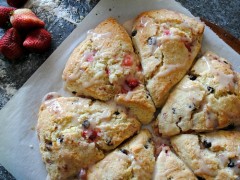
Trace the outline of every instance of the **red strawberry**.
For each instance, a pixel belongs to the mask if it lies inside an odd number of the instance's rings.
[[[125,55],[122,65],[125,66],[132,66],[133,63],[132,56],[128,54],[126,55]]]
[[[30,29],[37,28],[43,28],[45,25],[45,23],[34,14],[30,9],[25,8],[23,9],[18,9],[14,11],[10,18],[10,23],[11,21],[12,26],[18,30],[22,30],[21,31],[25,30],[25,31]]]
[[[1,28],[5,28],[9,26],[10,24],[10,16],[11,14],[16,8],[1,6],[0,7],[0,26]]]
[[[13,28],[9,28],[11,29],[7,30],[3,37],[0,40],[0,51],[7,59],[11,60],[15,60],[19,58],[24,54],[24,50],[22,46],[22,39],[20,35],[17,31],[17,30]]]
[[[134,78],[129,78],[131,79],[128,79],[125,81],[129,88],[132,90],[139,85],[139,84],[138,80]]]
[[[42,28],[41,29],[37,29],[32,31],[28,34],[27,34],[26,38],[23,43],[23,46],[28,50],[31,52],[41,53],[45,51],[50,47],[51,43],[51,34],[46,30]]]
[[[7,2],[10,6],[18,8],[24,5],[27,1],[28,0],[7,0]]]

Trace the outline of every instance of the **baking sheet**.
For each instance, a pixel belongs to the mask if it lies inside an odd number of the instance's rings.
[[[136,0],[132,1],[126,0],[102,0],[97,5],[69,36],[34,74],[5,106],[0,112],[0,163],[18,179],[33,179],[38,180],[46,179],[47,173],[39,152],[37,135],[35,129],[38,111],[42,99],[46,93],[54,91],[67,95],[63,88],[63,82],[61,78],[62,71],[69,56],[72,51],[85,37],[88,30],[93,28],[101,21],[109,17],[114,17],[122,23],[130,19],[132,19],[142,11],[165,8],[183,13],[189,16],[192,16],[190,12],[184,8],[178,3],[173,0]],[[206,27],[203,40],[202,51],[210,50],[227,59],[233,64],[235,70],[240,71],[240,56],[220,39],[210,29]]]

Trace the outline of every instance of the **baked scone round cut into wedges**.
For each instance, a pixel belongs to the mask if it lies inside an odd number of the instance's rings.
[[[173,153],[169,146],[162,146],[162,149],[158,157],[156,162],[155,169],[153,177],[153,180],[187,180],[185,179],[192,180],[197,180],[197,179],[193,172],[188,168],[186,164]]]
[[[142,13],[135,20],[132,32],[132,39],[137,52],[138,52],[146,82],[146,86],[157,108],[158,107],[162,107],[168,96],[170,91],[174,85],[178,83],[190,68],[201,47],[201,44],[204,27],[203,23],[179,13],[164,9],[159,10],[155,10]]]
[[[164,136],[170,136],[178,134],[182,132],[193,131],[199,132],[210,131],[223,128],[231,125],[240,126],[240,77],[238,73],[234,71],[230,63],[226,59],[222,58],[211,52],[207,52],[204,56],[200,58],[189,72],[174,89],[171,93],[168,99],[157,118],[159,122],[159,132]]]
[[[137,135],[117,149],[110,153],[102,160],[97,163],[88,169],[87,174],[87,180],[97,180],[99,179],[104,180],[128,180],[132,179],[137,180],[151,180],[154,169],[155,162],[154,151],[154,146],[151,139],[151,135],[148,130],[141,130],[138,135]]]
[[[144,85],[144,80],[140,63],[138,57],[134,52],[131,39],[124,28],[114,19],[110,18],[102,22],[93,30],[89,31],[87,37],[72,53],[67,63],[62,76],[66,83],[66,88],[70,91],[79,96],[86,96],[105,101],[115,98],[115,101],[130,108],[130,112],[137,116],[140,121],[145,124],[149,123],[152,120],[155,109],[153,102]]]
[[[192,170],[196,176],[201,177],[201,179],[210,180],[236,180],[240,178],[240,131],[224,131],[220,130],[220,131],[197,135],[193,134],[183,134],[175,136],[171,139],[171,143],[174,149],[178,155]]]
[[[104,152],[109,151],[115,148],[128,138],[135,134],[139,130],[141,125],[135,118],[129,117],[125,108],[118,106],[113,102],[104,103],[99,101],[93,101],[89,99],[74,97],[58,97],[60,98],[55,98],[44,101],[40,108],[37,129],[40,145],[40,151],[51,180],[60,179],[72,179],[77,177],[81,168],[86,168],[91,165],[104,158]]]

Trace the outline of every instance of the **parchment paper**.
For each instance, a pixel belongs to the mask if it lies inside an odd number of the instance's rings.
[[[37,116],[39,107],[42,99],[46,93],[54,91],[64,94],[63,83],[61,76],[63,70],[66,62],[70,54],[77,45],[85,38],[87,30],[94,28],[101,21],[111,16],[116,18],[122,23],[130,19],[132,19],[141,12],[147,10],[164,8],[177,11],[185,14],[189,16],[192,16],[190,12],[184,8],[178,3],[173,0],[102,0],[79,25],[70,35],[47,60],[33,75],[16,94],[5,106],[0,112],[0,163],[18,179],[26,180],[28,179],[41,180],[46,179],[47,173],[39,152],[38,140],[35,129],[37,122]],[[208,28],[205,29],[202,51],[210,50],[227,59],[232,62],[235,70],[240,71],[240,56],[227,45],[215,34]]]

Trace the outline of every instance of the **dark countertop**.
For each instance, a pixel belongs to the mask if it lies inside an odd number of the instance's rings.
[[[2,56],[0,54],[0,110],[16,92],[38,68],[47,58],[76,27],[76,24],[80,22],[100,0],[58,0],[52,0],[50,1],[42,0],[42,2],[52,2],[52,6],[59,11],[56,16],[49,12],[47,7],[39,10],[37,6],[41,1],[29,0],[34,3],[30,7],[29,2],[26,6],[31,8],[46,24],[46,28],[50,31],[53,37],[51,50],[40,55],[36,54],[26,54],[19,62],[11,63]],[[185,0],[176,0],[179,2],[185,7],[191,11],[194,16],[202,17],[218,25],[223,28],[234,36],[240,39],[240,0],[216,0],[212,1],[204,0],[195,1]],[[15,179],[0,165],[0,180],[10,180]],[[5,0],[0,0],[0,5],[7,6],[7,5]],[[4,31],[0,29],[0,37],[3,35]],[[61,13],[65,13],[64,17],[60,17]]]

